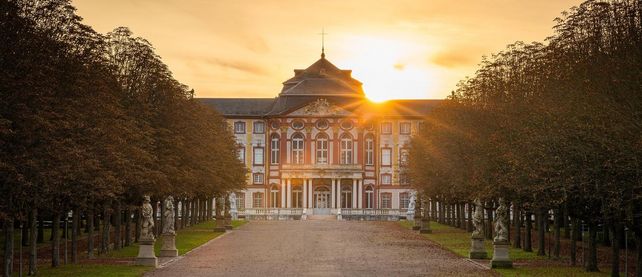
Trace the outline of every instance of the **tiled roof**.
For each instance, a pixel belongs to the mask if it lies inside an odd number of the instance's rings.
[[[268,113],[271,109],[275,101],[275,98],[199,98],[198,101],[213,108],[225,116],[262,116]]]

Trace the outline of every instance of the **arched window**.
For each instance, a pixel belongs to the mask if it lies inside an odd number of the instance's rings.
[[[272,208],[278,208],[279,206],[279,190],[278,185],[274,184],[270,187],[270,203],[269,207]]]
[[[297,133],[292,136],[292,155],[291,159],[293,164],[303,164],[304,162],[304,138],[302,134],[301,133]]]
[[[321,133],[317,136],[316,143],[316,163],[319,164],[327,164],[328,162],[328,137],[325,133]]]
[[[374,207],[374,191],[372,186],[367,186],[365,189],[366,199],[365,208],[369,209],[373,209]]]
[[[353,144],[352,137],[348,134],[346,133],[341,136],[340,143],[340,163],[343,164],[352,164],[353,162]]]
[[[273,165],[279,164],[280,158],[280,142],[279,135],[274,133],[271,137],[270,148],[270,160],[271,164],[275,164]]]
[[[342,185],[341,188],[341,208],[352,208],[352,189],[350,185]]]
[[[368,165],[374,165],[374,139],[372,135],[367,135],[365,139],[365,164]]]

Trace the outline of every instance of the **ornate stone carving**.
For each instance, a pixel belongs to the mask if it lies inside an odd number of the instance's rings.
[[[498,207],[496,210],[496,218],[494,228],[495,233],[494,242],[508,242],[508,237],[507,235],[508,231],[507,225],[508,217],[508,212],[507,207],[504,200],[500,198]]]
[[[165,199],[164,204],[164,211],[163,218],[164,216],[163,224],[163,234],[170,234],[174,235],[175,233],[175,213],[174,200],[172,196],[169,196]]]
[[[144,196],[144,200],[141,209],[142,222],[141,225],[141,240],[154,240],[155,238],[152,229],[154,226],[154,222],[152,217],[153,215],[153,209],[150,203],[150,196]]]
[[[312,103],[305,107],[304,111],[304,114],[309,115],[326,115],[335,113],[337,110],[325,99],[321,98]]]
[[[473,221],[474,229],[472,233],[472,238],[479,238],[483,239],[484,235],[483,226],[483,208],[479,199],[475,199],[474,203],[475,205],[475,210],[473,214]]]

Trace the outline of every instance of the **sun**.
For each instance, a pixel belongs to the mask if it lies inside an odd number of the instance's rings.
[[[425,50],[422,46],[404,40],[357,36],[348,37],[348,56],[342,59],[347,66],[353,69],[353,74],[355,78],[363,82],[364,91],[369,99],[375,102],[381,102],[392,99],[416,99],[427,98],[436,85],[435,72],[424,63],[421,57],[425,56]]]

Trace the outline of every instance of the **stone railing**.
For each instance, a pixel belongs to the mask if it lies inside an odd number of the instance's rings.
[[[247,208],[239,212],[239,215],[243,216],[247,219],[279,220],[296,219],[300,219],[304,209],[298,208]]]
[[[341,209],[342,216],[343,215],[387,215],[398,216],[402,215],[405,216],[405,212],[401,210],[397,209]]]

